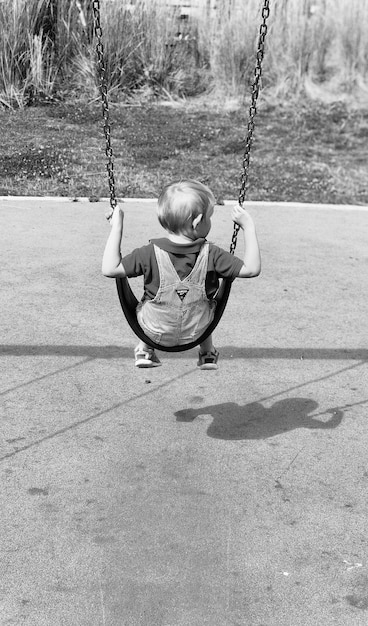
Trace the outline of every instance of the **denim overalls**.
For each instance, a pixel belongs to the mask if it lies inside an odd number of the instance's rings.
[[[206,294],[205,285],[208,263],[209,243],[204,243],[199,253],[195,264],[189,275],[181,280],[174,267],[167,252],[154,245],[154,249],[159,271],[160,283],[157,293],[153,299],[139,304],[137,308],[137,320],[147,336],[157,343],[168,346],[180,345],[196,341],[213,320],[216,304],[215,300],[209,300]]]

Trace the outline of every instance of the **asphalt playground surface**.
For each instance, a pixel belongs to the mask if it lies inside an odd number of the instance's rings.
[[[368,624],[368,342],[368,211],[362,207],[251,205],[262,250],[263,271],[259,278],[235,281],[227,309],[213,339],[221,355],[217,373],[196,370],[196,350],[175,354],[160,353],[162,368],[136,371],[132,354],[136,341],[121,312],[114,282],[100,275],[101,256],[110,227],[104,217],[106,203],[11,199],[0,199],[1,260],[0,618],[0,626],[364,626]],[[156,220],[154,202],[125,201],[126,216],[123,246],[126,252],[163,233]],[[228,249],[232,232],[228,205],[216,208],[210,239]],[[241,237],[236,254],[243,254]]]

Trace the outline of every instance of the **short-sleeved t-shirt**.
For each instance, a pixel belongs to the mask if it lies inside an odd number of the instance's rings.
[[[144,276],[144,291],[143,300],[154,299],[159,287],[159,272],[154,249],[154,244],[168,253],[178,275],[182,279],[189,275],[194,266],[200,250],[206,240],[201,238],[187,244],[178,244],[166,238],[152,239],[149,244],[134,250],[129,254],[123,257],[122,264],[128,277]],[[210,242],[209,247],[208,267],[205,286],[207,297],[212,298],[215,294],[219,285],[219,278],[234,280],[238,275],[243,264],[242,260]]]

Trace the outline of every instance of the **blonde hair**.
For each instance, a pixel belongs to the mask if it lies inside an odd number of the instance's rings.
[[[215,198],[211,190],[205,185],[195,180],[187,179],[185,180],[176,181],[165,186],[158,199],[157,213],[160,224],[168,231],[174,233],[184,232],[190,227],[194,218],[201,214],[205,216],[208,210],[216,204]]]

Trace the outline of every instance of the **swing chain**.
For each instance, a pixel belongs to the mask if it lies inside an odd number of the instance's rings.
[[[94,17],[94,27],[95,35],[97,40],[96,47],[99,81],[103,115],[103,127],[105,138],[105,152],[107,159],[107,167],[110,196],[110,203],[112,211],[108,218],[110,219],[113,211],[117,204],[115,187],[113,153],[111,145],[111,130],[109,118],[109,108],[105,75],[106,71],[104,60],[104,49],[102,39],[102,31],[100,19],[100,0],[93,0],[92,4]],[[258,47],[256,57],[256,66],[254,72],[254,80],[252,85],[251,98],[251,102],[249,110],[249,118],[243,158],[243,170],[241,178],[241,183],[238,200],[240,205],[244,202],[246,193],[249,173],[250,152],[253,140],[253,135],[255,124],[255,117],[257,113],[257,101],[260,89],[260,84],[262,72],[262,64],[264,53],[265,40],[268,28],[267,21],[270,13],[269,4],[269,0],[264,0],[264,4],[262,10],[262,22],[259,31]],[[230,253],[234,254],[237,242],[237,236],[240,229],[239,225],[234,224],[234,230],[230,247]]]
[[[247,133],[245,141],[245,148],[243,158],[243,169],[241,179],[241,183],[238,200],[240,205],[244,202],[246,194],[249,172],[250,153],[253,140],[253,134],[255,126],[255,117],[257,113],[257,101],[261,85],[262,65],[264,54],[265,40],[268,28],[267,21],[270,13],[269,0],[264,0],[264,4],[262,10],[262,22],[259,31],[258,47],[256,57],[256,64],[254,72],[254,77],[251,94],[251,102],[249,110],[249,119],[247,129]],[[234,229],[229,253],[234,254],[237,242],[237,236],[241,226],[234,224]]]
[[[102,38],[102,31],[100,19],[101,12],[100,9],[100,0],[93,0],[94,27],[95,35],[97,40],[96,45],[96,49],[98,68],[99,84],[102,104],[103,118],[103,127],[105,138],[105,152],[107,159],[107,164],[108,180],[110,195],[110,203],[112,210],[107,219],[111,219],[113,211],[117,204],[115,187],[114,170],[113,153],[111,145],[111,130],[109,118],[109,110],[106,79],[106,70],[104,60],[104,50]]]

